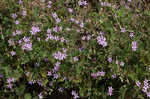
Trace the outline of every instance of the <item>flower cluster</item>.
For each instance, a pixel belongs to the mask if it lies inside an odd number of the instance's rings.
[[[67,54],[65,53],[63,53],[59,51],[58,52],[53,54],[54,58],[58,60],[64,60],[66,58]]]
[[[105,76],[105,72],[101,71],[102,72],[99,71],[95,73],[91,73],[91,76],[96,79],[97,77],[101,76]]]
[[[32,42],[30,41],[30,37],[23,37],[20,41],[19,43],[22,43],[22,48],[21,46],[22,50],[24,50],[31,51],[32,49]]]
[[[97,40],[98,44],[102,45],[104,47],[108,46],[107,45],[106,38],[102,35],[101,35],[97,37]]]
[[[38,32],[40,32],[40,28],[35,26],[32,26],[32,30],[30,31],[32,35],[34,35]]]

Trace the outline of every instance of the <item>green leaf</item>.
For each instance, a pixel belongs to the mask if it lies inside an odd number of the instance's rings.
[[[26,93],[28,94],[25,94],[25,99],[31,99],[31,97],[30,93]]]

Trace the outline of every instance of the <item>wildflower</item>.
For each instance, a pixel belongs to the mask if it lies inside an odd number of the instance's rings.
[[[56,12],[54,13],[52,13],[53,18],[57,18],[57,16]]]
[[[105,74],[105,72],[101,71],[102,72],[99,71],[95,74],[98,76],[104,76]]]
[[[135,51],[136,51],[137,47],[136,41],[132,41],[132,50]]]
[[[17,17],[16,13],[13,13],[12,16],[13,19],[16,19]]]
[[[121,32],[124,32],[122,33],[126,32],[125,28],[121,28]]]
[[[41,99],[43,98],[43,96],[40,92],[40,94],[38,94],[38,97]]]
[[[116,78],[116,74],[113,74],[112,77],[113,79]]]
[[[32,43],[30,42],[28,43],[24,43],[26,44],[22,45],[22,48],[21,46],[22,50],[24,50],[31,51],[32,49]]]
[[[85,40],[86,38],[86,36],[84,36],[83,35],[82,40]]]
[[[146,96],[150,98],[150,92],[145,93],[148,95]]]
[[[140,87],[141,84],[138,80],[136,83],[136,86]]]
[[[80,27],[83,28],[84,27],[84,23],[82,23],[84,22],[80,23]]]
[[[108,93],[106,93],[110,96],[112,96],[112,91],[115,90],[111,87],[113,86],[109,87],[108,88]]]
[[[58,74],[53,74],[53,76],[56,80],[59,76]]]
[[[30,37],[25,37],[24,35],[23,40],[25,43],[30,42]]]
[[[120,66],[124,66],[125,63],[124,62],[120,62]]]
[[[108,60],[109,63],[113,62],[112,61],[112,57],[109,57]]]
[[[55,32],[58,32],[58,27],[57,26],[53,28],[54,33]]]
[[[19,23],[18,19],[17,21],[16,19],[15,24],[18,25]]]
[[[14,40],[15,39],[9,39],[8,42],[11,46],[15,45]]]
[[[147,92],[148,87],[149,89],[148,80],[146,78],[144,81],[144,85],[142,90],[143,92]]]
[[[16,55],[16,52],[15,51],[11,51],[10,53],[12,56]]]
[[[106,38],[105,37],[101,35],[102,36],[98,36],[97,38],[97,42],[104,47],[108,46],[107,45]]]
[[[11,89],[12,89],[13,85],[12,83],[14,83],[14,78],[8,78],[7,81],[7,87]]]
[[[68,11],[71,13],[74,11],[70,8],[68,8]]]
[[[47,31],[47,33],[51,33],[51,29],[48,28]]]
[[[61,22],[61,19],[57,18],[56,17],[56,22],[57,24]]]
[[[87,38],[87,40],[90,40],[91,39],[91,35],[88,35]]]
[[[71,93],[74,97],[74,99],[75,99],[79,98],[78,93],[75,92],[77,91],[72,90],[72,93]]]
[[[77,56],[73,57],[74,62],[78,61],[79,60]]]
[[[66,53],[63,53],[59,51],[58,52],[53,54],[54,58],[60,60],[64,60],[66,57],[67,56]]]
[[[63,90],[61,87],[59,88],[58,89],[59,92],[63,92]]]
[[[16,34],[20,35],[21,33],[21,31],[20,30],[16,30]]]
[[[25,10],[22,11],[22,16],[26,16],[27,15],[27,11]]]
[[[41,31],[40,30],[39,27],[32,26],[32,31],[30,31],[32,35],[36,35],[34,34]]]
[[[19,4],[23,4],[23,1],[21,0],[19,0]]]
[[[50,71],[49,70],[47,75],[50,76],[52,75],[52,72]]]
[[[97,78],[97,74],[95,73],[91,73],[91,75],[95,80]]]
[[[118,65],[119,61],[117,59],[115,63],[117,64],[115,65]]]
[[[4,75],[0,74],[0,78],[4,77],[2,76]]]
[[[134,38],[134,35],[132,31],[130,34],[131,39],[133,36]]]

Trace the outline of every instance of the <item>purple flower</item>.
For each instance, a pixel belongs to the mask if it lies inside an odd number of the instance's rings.
[[[12,89],[13,85],[14,84],[8,83],[7,86],[9,89]]]
[[[148,95],[146,96],[150,98],[150,92],[145,93]]]
[[[48,28],[47,31],[47,33],[51,33],[51,29]]]
[[[17,21],[16,19],[15,24],[18,25],[19,23],[18,19]]]
[[[118,65],[119,61],[117,59],[116,61],[116,65]]]
[[[13,19],[16,19],[17,16],[16,13],[13,13],[12,16]]]
[[[113,79],[116,78],[116,74],[113,74],[112,77]]]
[[[104,47],[108,46],[107,45],[106,38],[105,37],[101,35],[102,36],[98,36],[97,38],[97,42]]]
[[[20,30],[16,30],[16,34],[18,34],[18,35],[22,33]]]
[[[0,78],[4,77],[2,76],[4,75],[0,74]]]
[[[124,62],[120,62],[120,66],[124,66],[125,63]]]
[[[39,99],[42,99],[43,97],[44,96],[40,93],[41,94],[38,94]]]
[[[22,11],[22,16],[26,16],[27,15],[27,11],[25,10]]]
[[[15,51],[11,51],[10,53],[12,56],[16,55],[16,52]]]
[[[112,91],[114,90],[111,85],[109,88],[108,86],[108,93],[106,93],[110,96],[112,96]]]
[[[132,31],[130,34],[131,39],[133,36],[134,38],[134,35]]]
[[[34,35],[38,32],[40,32],[40,31],[39,27],[32,26],[32,31],[30,31],[32,35]]]
[[[136,41],[132,41],[132,50],[135,51],[136,51],[137,47]]]
[[[71,13],[74,11],[70,8],[68,8],[68,11]]]
[[[109,63],[113,62],[112,61],[112,57],[109,57],[108,60]]]
[[[26,44],[22,45],[22,48],[21,46],[22,50],[24,50],[31,51],[32,49],[32,43],[28,42],[30,43],[24,43]]]
[[[23,4],[23,1],[21,0],[19,0],[19,4]]]
[[[56,22],[57,24],[61,22],[61,19],[57,18],[56,17]]]
[[[91,73],[91,75],[95,80],[97,78],[97,74],[95,73]]]
[[[58,52],[53,54],[54,58],[60,60],[64,60],[66,57],[67,56],[66,53],[63,53],[59,51]]]
[[[54,13],[52,13],[53,18],[57,18],[57,15],[55,11]]]
[[[30,42],[30,37],[25,37],[24,35],[23,40],[25,43]]]
[[[9,39],[8,42],[11,46],[15,45],[14,40],[15,39]]]
[[[121,28],[121,32],[124,32],[122,33],[126,32],[126,29],[125,28]]]
[[[63,92],[63,90],[61,87],[59,88],[58,89],[59,92]]]
[[[98,71],[97,74],[97,76],[104,76],[105,74],[105,72],[101,71],[102,72]]]
[[[80,27],[83,28],[84,27],[84,23],[82,23],[84,22],[80,23]]]
[[[77,56],[73,57],[74,62],[78,61],[79,60]]]
[[[56,79],[60,76],[58,74],[53,74],[54,78]]]
[[[138,86],[140,88],[141,83],[138,81],[136,82],[136,86]]]
[[[149,88],[148,81],[146,78],[144,81],[144,85],[142,89],[143,92],[147,93],[147,89]]]
[[[47,75],[50,76],[52,75],[52,72],[50,71],[49,70]]]
[[[72,93],[71,93],[74,97],[74,99],[75,99],[79,98],[78,93],[75,92],[77,91],[72,90]]]

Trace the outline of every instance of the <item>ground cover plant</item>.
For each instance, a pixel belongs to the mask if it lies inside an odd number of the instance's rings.
[[[150,90],[149,86],[150,74],[150,4],[149,0],[0,0],[0,99],[146,99],[150,98]]]

